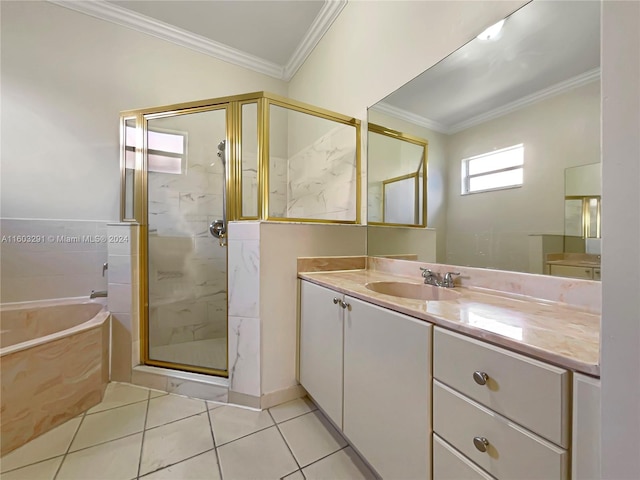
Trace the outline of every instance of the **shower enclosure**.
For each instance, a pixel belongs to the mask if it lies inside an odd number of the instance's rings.
[[[228,220],[315,221],[345,223],[359,223],[359,176],[360,140],[359,121],[266,93],[259,93],[125,112],[121,113],[122,221],[139,222],[139,296],[141,364],[228,376],[228,337],[227,242]],[[313,191],[320,184],[322,191]]]

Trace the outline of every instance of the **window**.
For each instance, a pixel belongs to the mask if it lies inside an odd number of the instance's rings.
[[[147,159],[149,172],[154,172],[176,174],[181,174],[183,170],[184,160],[186,152],[186,134],[153,130],[148,130],[148,152]],[[135,127],[126,126],[126,168],[134,168],[135,162],[135,141],[136,131]]]
[[[520,187],[523,183],[523,166],[524,148],[523,144],[517,145],[468,158],[462,160],[462,195],[501,189]]]

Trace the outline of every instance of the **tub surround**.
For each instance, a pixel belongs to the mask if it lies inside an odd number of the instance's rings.
[[[93,290],[106,290],[108,280],[102,274],[102,264],[107,261],[107,221],[15,218],[1,218],[0,223],[0,231],[2,235],[0,279],[2,286],[0,297],[0,303],[18,302],[86,296]]]
[[[330,288],[353,297],[445,327],[578,372],[599,377],[600,284],[596,282],[446,265],[369,257],[366,269],[321,272],[317,269],[310,273],[299,270],[299,278]],[[439,273],[450,271],[460,272],[454,291],[461,295],[454,301],[424,301],[401,298],[373,292],[365,287],[366,283],[381,281],[423,282],[419,268],[423,266]],[[303,266],[314,264],[310,259],[298,262]],[[330,271],[332,262],[326,258],[322,260]],[[344,259],[336,259],[337,265],[344,265]],[[315,266],[321,262],[317,258]]]
[[[17,344],[5,346],[0,350],[1,362],[1,455],[8,453],[34,438],[87,410],[101,401],[109,378],[109,346],[110,316],[108,311],[99,304],[88,302],[82,304],[83,299],[67,299],[66,301],[40,302],[3,306],[2,312],[3,328],[23,331]],[[64,317],[63,326],[64,330],[60,330],[60,320]],[[85,309],[85,315],[77,311]],[[41,325],[33,325],[34,320]]]

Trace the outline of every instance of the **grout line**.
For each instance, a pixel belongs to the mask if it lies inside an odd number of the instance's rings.
[[[292,449],[288,443],[285,437],[280,429],[278,424],[273,417],[273,416],[270,410],[267,410],[275,425],[280,435],[292,456],[297,465],[299,470],[303,469],[302,468]],[[293,471],[289,474],[294,473]],[[303,476],[304,478],[304,473]]]
[[[216,448],[212,448],[181,460],[146,473],[137,478],[142,479],[148,476],[166,469],[179,464],[195,458],[210,452]]]
[[[263,431],[273,427],[276,426],[275,423],[274,425],[270,425],[250,433],[224,443],[217,446],[218,447],[220,447],[228,445],[232,443],[243,439],[247,437]]]
[[[87,410],[86,415],[90,415],[88,416],[99,414],[105,412],[106,412],[119,408],[121,408],[137,404],[147,401],[149,399],[144,399],[146,400],[141,400],[132,402],[127,404],[119,405],[117,405],[113,407],[102,410],[89,413]]]
[[[66,459],[72,445],[87,415],[87,412],[85,411],[77,428],[68,446],[61,462],[57,469],[53,479],[54,480],[56,479]]]
[[[318,411],[317,408],[316,409],[308,411],[290,418],[285,419],[280,421],[281,422],[275,422],[275,418],[274,420],[274,423],[279,424],[287,423],[288,422],[297,419],[301,417],[317,411]]]
[[[140,478],[140,473],[142,458],[146,428],[150,402],[151,392],[149,389],[148,393],[147,404],[147,409],[146,409],[144,422],[142,434],[141,444],[139,457],[138,468],[136,478]]]
[[[156,425],[152,427],[146,428],[146,422],[145,425],[145,430],[152,430],[161,427],[174,423],[203,414],[206,411],[202,411],[179,419],[173,420],[170,421],[159,425]]]
[[[351,446],[348,444],[343,447],[342,447],[337,450],[318,459],[310,463],[303,468],[306,468],[323,460],[343,450],[344,450]],[[304,477],[304,471],[303,473],[302,471],[303,475]]]
[[[205,405],[207,408],[207,415],[209,422],[210,429],[214,445],[214,449],[216,454],[216,458],[218,466],[219,476],[220,474],[220,479],[223,480],[222,470],[220,458],[218,451],[218,449],[216,444],[215,435],[213,428],[211,417],[210,410],[208,407],[207,403],[205,400]]]

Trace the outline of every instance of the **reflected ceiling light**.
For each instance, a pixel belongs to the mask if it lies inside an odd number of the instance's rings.
[[[498,34],[500,33],[505,21],[505,19],[500,20],[500,21],[484,30],[481,34],[477,36],[478,39],[483,40],[489,40],[497,38]]]

